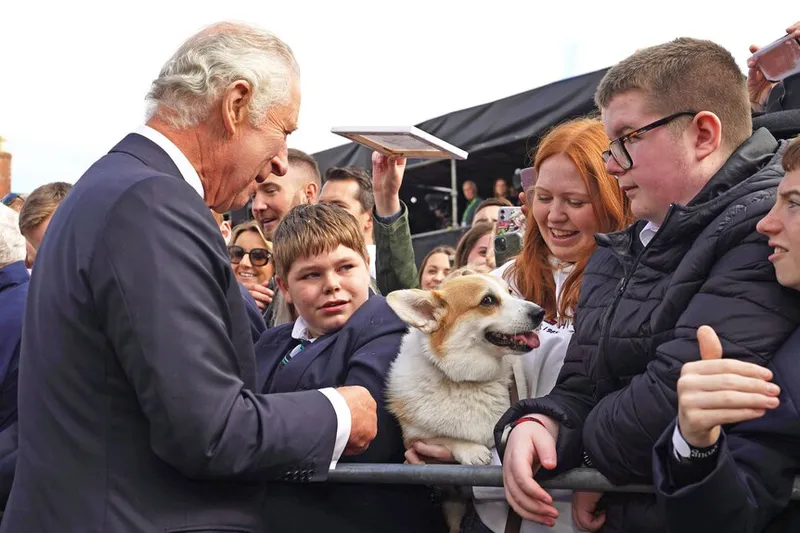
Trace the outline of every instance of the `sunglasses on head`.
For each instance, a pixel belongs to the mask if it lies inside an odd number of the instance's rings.
[[[249,255],[250,263],[254,266],[264,266],[269,262],[272,257],[272,253],[266,249],[262,248],[254,248],[248,251],[244,250],[241,246],[233,245],[228,247],[231,263],[238,264],[242,261],[245,255]]]

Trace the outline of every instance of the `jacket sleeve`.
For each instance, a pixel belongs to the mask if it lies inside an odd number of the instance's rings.
[[[585,370],[591,349],[579,344],[577,335],[573,335],[556,385],[548,395],[538,398],[531,398],[522,400],[508,410],[495,427],[495,441],[502,459],[504,451],[503,437],[508,425],[525,415],[537,413],[552,417],[560,423],[557,445],[557,466],[554,470],[548,471],[541,469],[536,477],[547,478],[577,467],[581,466],[583,449],[582,440],[582,432],[583,424],[594,404],[591,381]],[[579,325],[576,321],[576,331]]]
[[[127,377],[149,426],[150,444],[155,454],[188,477],[203,479],[240,477],[268,479],[282,477],[288,469],[301,467],[311,472],[311,480],[325,479],[331,460],[337,428],[335,411],[324,395],[316,391],[261,396],[246,388],[244,376],[255,378],[250,328],[236,282],[225,257],[224,244],[199,196],[188,195],[185,183],[173,177],[155,177],[141,181],[120,198],[107,219],[94,249],[90,270],[91,285],[98,314],[121,367]]]
[[[398,354],[403,337],[407,329],[406,325],[399,320],[385,303],[377,307],[384,307],[371,315],[359,334],[358,346],[350,358],[345,379],[345,385],[359,385],[365,387],[372,395],[378,406],[378,435],[365,452],[356,457],[346,457],[347,462],[376,463],[388,463],[403,462],[403,449],[401,432],[398,424],[386,408],[385,397],[385,383],[391,366]]]
[[[677,321],[672,339],[658,346],[644,373],[634,377],[627,386],[603,398],[588,417],[584,430],[584,446],[593,466],[615,484],[624,484],[636,481],[647,482],[652,479],[652,447],[677,414],[676,386],[683,363],[699,359],[699,349],[696,337],[697,329],[702,325],[711,325],[720,337],[725,357],[765,365],[800,322],[800,307],[797,293],[782,287],[776,281],[773,267],[768,261],[769,251],[765,239],[756,233],[754,216],[719,236],[716,243],[711,243],[709,252],[718,257],[707,276],[698,275],[697,288]]]
[[[396,290],[419,288],[419,276],[415,261],[415,256],[411,238],[407,206],[401,202],[401,214],[397,219],[388,224],[383,223],[373,212],[373,231],[376,247],[376,279],[378,288],[381,294],[386,295]]]
[[[800,466],[797,452],[800,442],[796,411],[787,415],[773,410],[760,420],[739,424],[722,433],[717,461],[710,473],[699,478],[692,478],[692,465],[682,465],[675,459],[672,444],[673,424],[668,427],[654,449],[654,478],[659,504],[667,521],[668,530],[685,533],[716,531],[735,533],[761,533],[767,524],[787,506],[792,490],[795,472]],[[791,435],[779,428],[793,428]]]

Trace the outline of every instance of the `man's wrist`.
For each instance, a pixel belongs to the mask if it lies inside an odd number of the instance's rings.
[[[375,211],[377,216],[384,218],[388,218],[394,215],[400,211],[401,207],[399,195],[395,194],[396,195],[387,195],[383,196],[375,195]]]
[[[715,458],[719,450],[719,434],[715,440],[709,439],[703,439],[702,446],[693,445],[684,437],[680,430],[679,424],[676,424],[673,433],[672,444],[675,457],[679,462],[699,462],[709,460]],[[699,444],[700,440],[693,441]]]

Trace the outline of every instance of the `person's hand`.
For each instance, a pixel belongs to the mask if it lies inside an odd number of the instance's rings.
[[[700,326],[697,334],[700,350],[701,360],[684,364],[677,384],[678,398],[678,422],[680,432],[685,441],[696,448],[711,447],[719,438],[721,425],[735,423],[762,417],[767,410],[779,406],[780,388],[772,382],[772,371],[758,365],[733,359],[722,359],[722,346],[714,330],[708,326]]]
[[[547,429],[536,422],[528,422],[520,424],[512,430],[508,440],[503,463],[503,476],[506,498],[510,506],[524,519],[550,526],[555,525],[555,520],[558,516],[558,512],[553,505],[552,497],[533,479],[534,473],[541,467],[552,470],[556,465],[556,442],[558,423],[551,418],[541,415],[535,415],[547,425]]]
[[[454,457],[450,449],[444,446],[427,443],[423,441],[414,441],[411,446],[405,453],[406,462],[410,464],[420,465],[429,464],[448,464],[457,462]]]
[[[270,305],[274,297],[274,291],[266,287],[266,283],[262,285],[255,283],[244,283],[243,285],[248,291],[254,299],[259,309],[263,311]]]
[[[347,386],[336,389],[344,398],[350,410],[351,418],[351,428],[349,438],[344,451],[344,455],[357,455],[364,452],[377,435],[377,404],[368,390],[361,386]]]
[[[597,506],[598,502],[604,493],[585,491],[574,491],[573,496],[572,509],[573,519],[580,531],[596,532],[605,524],[606,516],[604,511],[598,511]]]
[[[750,101],[756,110],[762,110],[768,99],[770,92],[776,83],[766,79],[758,66],[757,61],[748,57],[747,66],[748,64],[747,87]],[[800,38],[800,22],[797,22],[785,30],[795,38]],[[762,48],[757,45],[750,45],[749,50],[752,55]]]
[[[406,164],[405,158],[387,156],[378,152],[372,152],[372,168],[373,190],[376,214],[380,217],[389,217],[401,211],[399,193],[402,182]]]

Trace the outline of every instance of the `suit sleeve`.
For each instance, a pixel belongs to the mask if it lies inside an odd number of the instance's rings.
[[[336,434],[336,417],[329,401],[318,391],[268,395],[257,394],[245,387],[243,369],[254,375],[254,358],[246,315],[225,254],[224,245],[207,209],[182,181],[171,177],[155,177],[142,181],[126,192],[109,215],[95,248],[89,273],[96,306],[120,364],[128,378],[150,427],[150,443],[154,453],[188,477],[200,479],[238,477],[280,478],[290,468],[303,467],[314,481],[326,478]]]
[[[387,309],[372,315],[360,333],[359,345],[349,360],[345,381],[345,385],[359,385],[368,389],[378,405],[378,435],[365,452],[356,457],[348,458],[348,462],[375,463],[388,463],[403,462],[403,449],[401,432],[398,424],[386,408],[384,392],[386,379],[392,363],[397,356],[402,339],[406,332],[406,326]]]
[[[739,424],[722,434],[716,463],[709,474],[698,479],[692,479],[692,465],[682,465],[675,461],[671,438],[674,424],[668,427],[654,449],[654,478],[659,504],[667,521],[669,531],[686,533],[714,531],[724,531],[732,533],[758,533],[764,530],[769,522],[787,506],[792,490],[795,471],[800,465],[794,452],[800,445],[797,429],[800,424],[790,419],[783,421],[790,423],[775,424],[783,415],[776,411],[757,421]],[[779,428],[796,428],[793,435],[782,432]],[[796,419],[796,412],[791,417]]]
[[[584,430],[584,445],[592,464],[614,484],[623,484],[652,479],[652,448],[664,430],[677,416],[677,383],[683,363],[699,359],[699,349],[696,337],[697,328],[705,324],[712,326],[720,337],[725,357],[765,365],[794,330],[800,319],[797,297],[776,282],[773,268],[767,260],[769,254],[766,242],[753,231],[755,223],[751,218],[749,235],[732,230],[721,237],[716,249],[723,251],[706,278],[699,281],[696,292],[677,321],[673,339],[658,346],[655,355],[643,374],[634,377],[627,386],[603,398],[588,417]]]

